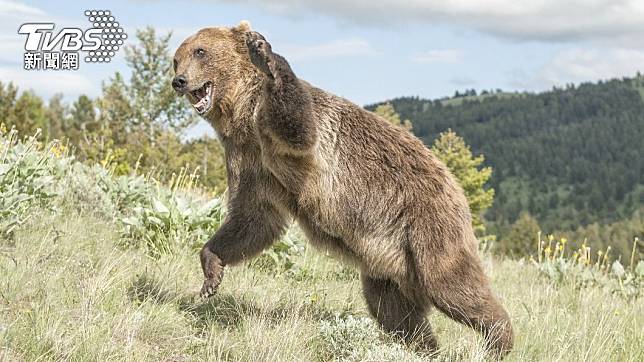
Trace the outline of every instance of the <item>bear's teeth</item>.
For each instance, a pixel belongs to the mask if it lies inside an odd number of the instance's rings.
[[[197,101],[193,103],[193,107],[197,110],[198,113],[203,114],[210,109],[211,104],[212,100],[212,82],[207,82],[203,87],[192,92],[192,94]]]
[[[200,99],[199,100],[198,102],[193,105],[198,112],[200,113],[204,113],[209,107],[211,101],[209,96],[207,95]]]

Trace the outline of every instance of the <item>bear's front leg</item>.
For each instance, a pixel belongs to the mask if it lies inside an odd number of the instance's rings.
[[[312,109],[312,101],[310,92],[295,75],[287,61],[281,56],[273,52],[271,46],[262,35],[251,30],[246,35],[246,44],[248,49],[250,61],[265,75],[263,94],[260,102],[261,108],[257,113],[257,122],[261,132],[265,133],[280,145],[284,146],[282,150],[288,153],[305,153],[315,144],[317,137],[317,132]]]
[[[223,272],[224,266],[220,258],[210,250],[207,243],[201,250],[200,257],[201,264],[205,279],[200,292],[200,297],[206,298],[214,295],[223,278]]]
[[[223,277],[223,269],[225,265],[234,265],[244,260],[255,256],[268,247],[284,233],[287,223],[287,219],[279,210],[268,201],[261,199],[257,193],[247,190],[253,184],[242,184],[230,197],[228,214],[224,222],[214,235],[203,247],[200,256],[203,271],[205,279],[201,291],[201,297],[209,297],[215,293]]]

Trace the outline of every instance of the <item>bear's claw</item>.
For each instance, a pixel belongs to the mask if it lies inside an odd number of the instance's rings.
[[[269,64],[271,62],[272,52],[270,44],[266,40],[260,33],[253,31],[246,33],[246,45],[247,45],[251,62],[260,70],[267,75],[273,77]]]
[[[203,284],[200,292],[200,296],[203,298],[208,298],[214,295],[216,292],[218,288],[219,284],[215,279],[206,279]]]

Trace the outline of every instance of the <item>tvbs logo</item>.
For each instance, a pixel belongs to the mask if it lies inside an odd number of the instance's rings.
[[[24,59],[24,70],[78,70],[80,53],[85,53],[84,62],[95,63],[110,62],[122,45],[127,36],[124,30],[108,10],[86,10],[85,15],[91,24],[90,28],[84,30],[77,28],[63,28],[54,34],[55,23],[25,23],[19,28],[18,33],[26,35]]]

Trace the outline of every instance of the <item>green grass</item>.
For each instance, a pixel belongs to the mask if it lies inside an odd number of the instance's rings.
[[[263,268],[251,263],[228,268],[218,294],[207,301],[196,297],[201,281],[198,255],[194,249],[177,250],[174,254],[151,258],[140,248],[119,248],[119,226],[108,220],[68,206],[56,212],[38,211],[11,238],[0,240],[0,360],[12,361],[55,360],[161,360],[300,361],[337,359],[382,361],[422,360],[423,356],[405,348],[381,333],[368,316],[362,297],[357,272],[308,247],[302,256],[294,257],[295,267],[285,273]],[[598,287],[579,289],[567,284],[557,285],[540,276],[538,270],[528,262],[500,260],[486,256],[485,261],[495,289],[509,310],[516,333],[516,349],[507,357],[508,361],[644,361],[644,303],[641,298],[629,301]],[[438,360],[483,360],[480,337],[436,312],[429,315],[442,348]]]

